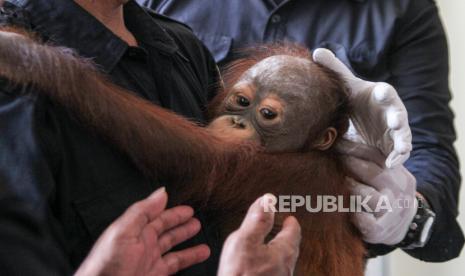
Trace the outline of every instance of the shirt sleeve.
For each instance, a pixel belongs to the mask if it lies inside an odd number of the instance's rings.
[[[12,88],[11,85],[0,82],[0,214],[0,275],[64,275],[71,274],[70,267],[63,249],[59,231],[54,230],[53,215],[49,208],[55,186],[50,160],[43,149],[42,134],[48,131],[49,127],[44,124],[40,124],[38,118],[40,112],[37,107],[37,98],[23,87]]]
[[[13,26],[17,28],[23,28],[21,29],[31,30],[32,26],[25,11],[21,8],[9,2],[4,2],[2,5],[0,2],[0,27],[5,26]]]
[[[425,197],[436,214],[436,220],[433,226],[432,235],[425,247],[412,250],[404,250],[410,255],[421,260],[433,262],[447,261],[459,255],[464,243],[463,234],[456,219],[458,214],[458,201],[460,182],[458,159],[453,144],[456,138],[453,122],[454,116],[449,105],[451,98],[448,83],[449,64],[448,59],[448,49],[446,37],[437,8],[432,0],[412,0],[405,14],[399,23],[394,40],[394,45],[389,58],[392,77],[389,81],[397,90],[409,113],[409,121],[413,136],[413,150],[410,158],[405,165],[417,179],[417,191]],[[379,252],[388,251],[387,247],[377,246]]]

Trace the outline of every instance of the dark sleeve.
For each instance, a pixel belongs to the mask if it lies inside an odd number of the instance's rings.
[[[24,92],[25,88],[12,88],[3,81],[0,85],[0,208],[0,275],[64,275],[71,274],[70,268],[62,248],[58,233],[53,228],[53,217],[49,208],[49,204],[55,187],[49,160],[44,155],[38,135],[38,131],[44,132],[47,125],[38,125],[36,120],[37,114],[36,100],[34,95],[27,93],[18,97],[18,93]]]
[[[454,116],[449,105],[451,98],[448,83],[449,64],[448,59],[448,50],[445,33],[434,2],[430,0],[412,0],[407,12],[399,23],[399,27],[394,38],[394,44],[390,59],[390,68],[393,76],[389,81],[398,91],[409,113],[409,121],[413,135],[413,150],[410,158],[406,163],[406,167],[415,175],[417,182],[417,191],[427,199],[436,214],[436,220],[434,224],[431,238],[425,247],[412,250],[404,250],[410,255],[421,260],[433,262],[440,262],[449,260],[459,255],[464,243],[464,237],[456,219],[458,215],[458,199],[460,184],[459,166],[457,156],[453,144],[456,138],[453,122]],[[387,247],[379,246],[379,252],[388,251]]]
[[[43,154],[38,133],[39,128],[43,134],[47,132],[47,126],[37,126],[37,118],[36,100],[27,88],[21,87],[13,87],[5,81],[0,79],[0,225],[0,275],[63,275],[72,274],[68,263],[51,226],[52,215],[48,207],[48,200],[55,186],[49,164]],[[13,26],[26,29],[32,29],[24,11],[11,3],[6,2],[0,8],[0,26]]]
[[[0,3],[0,26],[13,26],[24,29],[29,30],[33,28],[29,21],[26,12],[21,8],[9,2],[4,2],[2,6]]]
[[[39,210],[34,210],[30,203],[12,195],[7,197],[4,185],[0,184],[2,190],[0,198],[0,275],[71,275],[70,269],[60,250],[54,245],[54,241],[43,220],[44,214],[40,214]]]

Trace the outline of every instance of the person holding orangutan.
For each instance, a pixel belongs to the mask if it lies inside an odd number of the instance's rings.
[[[454,126],[454,115],[450,107],[451,95],[449,87],[449,55],[447,39],[436,0],[387,0],[383,1],[361,0],[265,0],[243,1],[203,0],[136,0],[159,13],[187,24],[209,49],[220,67],[241,56],[240,49],[255,45],[283,41],[297,43],[314,51],[319,48],[326,48],[332,51],[346,66],[335,66],[334,59],[316,53],[315,61],[322,63],[346,76],[347,83],[356,96],[351,100],[355,112],[351,118],[359,135],[349,135],[352,141],[363,141],[381,148],[388,161],[385,165],[377,156],[366,152],[366,148],[352,143],[341,146],[349,156],[347,164],[357,178],[350,180],[354,183],[353,195],[372,195],[376,198],[389,197],[394,202],[401,202],[404,195],[418,201],[420,208],[395,208],[394,212],[370,214],[363,212],[357,215],[356,223],[366,242],[370,258],[384,255],[398,248],[416,259],[429,262],[444,262],[458,257],[464,245],[464,236],[457,219],[461,181],[458,158],[454,144],[456,133]],[[409,156],[395,153],[404,151],[409,143],[402,143],[404,135],[393,135],[394,151],[390,156],[391,145],[386,141],[378,140],[384,131],[388,139],[390,132],[385,126],[397,129],[399,120],[409,125],[412,131],[412,153],[403,166],[389,166],[398,156],[403,161]],[[384,90],[383,83],[388,83],[395,88],[395,93],[402,101],[387,102],[387,106],[376,102],[377,95]],[[402,113],[388,115],[389,107],[403,105],[408,110],[408,118]],[[377,118],[377,114],[386,114],[387,125]],[[405,191],[406,186],[415,186],[416,194]],[[366,128],[362,130],[356,126],[362,121]],[[358,81],[354,74],[359,77],[374,83]]]
[[[269,45],[256,48],[230,66],[221,88],[217,67],[208,52],[187,28],[174,21],[143,10],[134,2],[113,0],[87,1],[30,0],[26,1],[6,1],[1,9],[3,25],[0,44],[2,87],[0,102],[1,149],[4,155],[0,163],[2,192],[0,202],[5,222],[0,228],[0,237],[10,237],[5,248],[24,261],[23,267],[13,266],[5,250],[4,270],[18,273],[67,274],[73,270],[78,275],[166,275],[176,273],[183,275],[234,275],[241,274],[266,275],[290,275],[295,271],[302,274],[341,275],[362,275],[365,252],[360,233],[352,224],[352,213],[310,214],[304,211],[293,214],[263,212],[264,193],[271,192],[279,196],[284,193],[349,196],[349,186],[345,177],[350,173],[336,147],[349,126],[349,117],[353,118],[355,128],[371,146],[377,146],[382,153],[376,152],[381,163],[406,176],[403,194],[409,200],[414,200],[414,179],[400,166],[409,154],[411,137],[405,110],[393,88],[384,83],[370,83],[354,77],[328,50],[318,49],[312,54],[296,45]],[[369,117],[380,125],[376,132],[367,131],[367,119],[359,109],[361,105],[374,112]],[[398,233],[407,230],[394,228],[382,233],[393,245],[400,241]],[[397,215],[407,220],[413,215],[414,208],[400,208]],[[173,247],[198,234],[197,237],[171,252]],[[224,239],[225,245],[218,270],[219,250]],[[163,189],[150,193],[165,182],[169,197]],[[186,206],[170,207],[187,203],[196,210]]]
[[[238,227],[249,205],[263,193],[286,194],[330,195],[348,197],[349,189],[341,157],[332,145],[347,131],[349,123],[349,92],[338,74],[314,62],[306,49],[293,45],[263,46],[252,51],[247,57],[233,63],[224,80],[225,88],[212,102],[209,112],[212,116],[211,123],[205,128],[139,98],[109,82],[88,62],[76,58],[60,48],[43,45],[17,33],[6,33],[0,43],[0,74],[12,83],[35,87],[54,104],[68,110],[74,118],[123,152],[150,179],[170,182],[170,188],[178,192],[170,197],[175,204],[188,204],[205,214],[209,222],[218,228],[221,242]],[[311,213],[301,209],[294,213],[278,213],[274,229],[289,225],[288,215],[293,215],[302,222],[301,256],[296,270],[299,275],[319,274],[326,275],[348,275],[347,268],[354,276],[363,274],[364,248],[361,240],[351,223],[351,214],[339,212],[329,213]],[[82,84],[78,86],[71,80],[79,79]],[[43,79],[54,81],[43,83]]]
[[[213,275],[217,273],[220,246],[216,237],[218,232],[210,225],[201,211],[196,211],[194,219],[192,208],[184,206],[172,208],[170,201],[165,212],[166,193],[161,191],[149,196],[163,184],[148,177],[134,165],[132,161],[102,137],[90,131],[65,109],[40,95],[37,87],[26,85],[14,85],[2,76],[0,84],[0,207],[1,273],[8,275],[68,275],[75,272],[81,275],[101,275],[115,272],[126,273],[167,275],[181,269],[178,275]],[[206,50],[185,26],[157,15],[146,12],[132,1],[92,1],[33,0],[29,1],[1,1],[0,24],[3,28],[1,41],[6,43],[29,36],[35,41],[45,42],[49,45],[65,47],[60,49],[70,57],[77,54],[84,58],[92,58],[99,71],[114,83],[151,102],[172,110],[195,121],[206,121],[203,109],[217,90],[218,74],[216,65]],[[228,242],[230,248],[245,248],[240,263],[234,267],[226,261],[228,271],[255,269],[261,266],[255,260],[255,249],[266,244],[255,237],[265,236],[273,222],[274,213],[263,213],[259,204],[254,204],[244,224]],[[265,258],[261,264],[272,270],[293,267],[298,254],[299,226],[294,219],[283,228],[283,235],[262,254],[276,255],[279,261],[270,265]],[[15,63],[13,67],[20,66],[17,76],[44,77],[54,84],[57,79],[46,77],[40,73],[61,75],[56,71],[36,71],[27,65],[29,61],[41,61],[34,57],[34,52],[10,48],[14,54],[24,55],[26,63]],[[198,232],[196,236],[178,246],[170,254],[165,252]],[[59,85],[73,84],[73,80],[67,79]],[[76,90],[82,83],[82,79],[78,77],[79,86],[72,85]],[[296,244],[291,248],[282,242]],[[195,265],[210,255],[206,262]]]

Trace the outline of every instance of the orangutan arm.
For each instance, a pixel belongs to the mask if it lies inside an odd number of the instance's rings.
[[[227,148],[222,141],[212,136],[207,129],[200,127],[177,115],[140,98],[108,81],[89,60],[78,58],[70,49],[50,46],[37,42],[27,32],[4,28],[0,33],[0,75],[15,84],[35,86],[57,104],[63,106],[84,124],[106,138],[129,156],[144,173],[151,177],[167,181],[197,183],[205,183],[210,173],[224,159]]]

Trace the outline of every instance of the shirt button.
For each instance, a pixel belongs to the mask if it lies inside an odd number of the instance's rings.
[[[271,17],[271,22],[274,23],[279,23],[281,20],[281,16],[278,14],[276,14]]]

